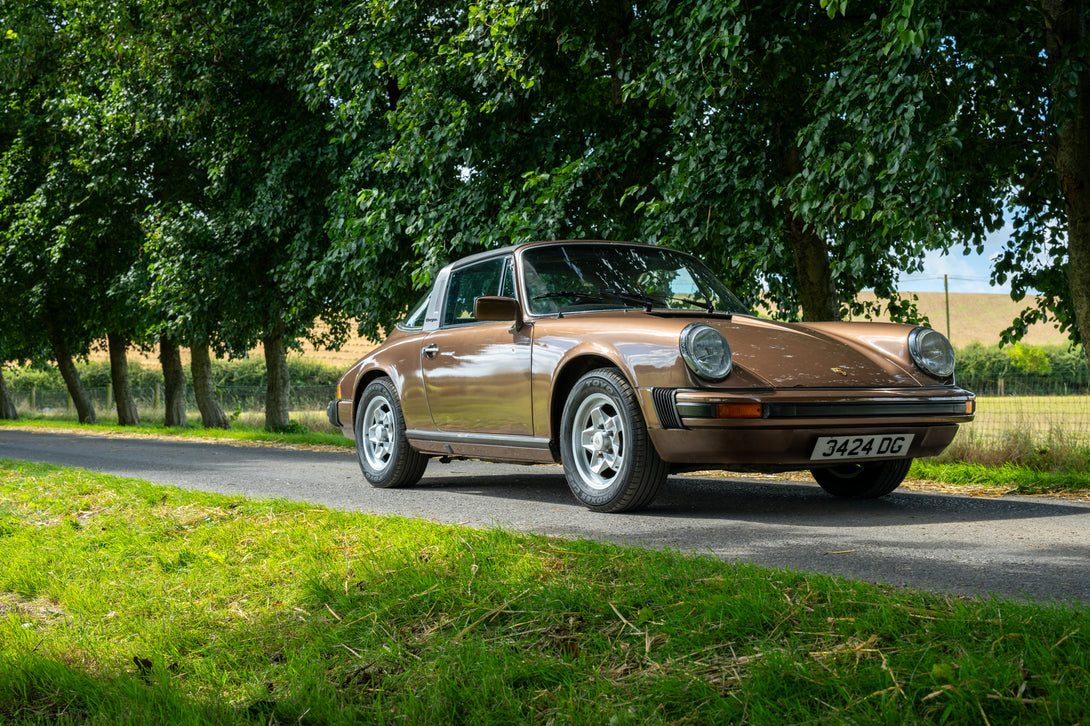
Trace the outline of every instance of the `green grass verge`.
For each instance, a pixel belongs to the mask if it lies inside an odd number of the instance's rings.
[[[1011,429],[1000,435],[983,436],[969,428],[961,430],[950,447],[936,458],[915,461],[910,476],[955,484],[967,484],[993,486],[1024,494],[1049,494],[1090,490],[1090,444],[1084,438],[1054,427],[1044,435],[1029,428]]]
[[[74,430],[107,434],[133,434],[155,436],[232,441],[255,441],[293,445],[313,445],[332,446],[349,449],[355,444],[339,432],[308,431],[301,427],[297,431],[278,433],[268,432],[259,424],[236,424],[230,429],[208,429],[196,426],[182,428],[143,423],[137,426],[124,427],[113,424],[81,424],[71,419],[43,418],[24,418],[14,421],[0,419],[0,426],[28,426],[59,430]]]
[[[226,723],[605,724],[756,723],[1073,723],[1090,721],[1090,610],[1084,607],[981,601],[867,585],[842,579],[725,563],[714,558],[334,511],[316,506],[196,493],[82,471],[0,460],[0,722],[222,724]]]
[[[930,460],[916,460],[909,476],[924,479],[958,485],[975,485],[992,486],[1020,494],[1054,494],[1080,492],[1090,489],[1090,471],[1064,471],[1054,472],[1037,470],[1029,467],[1004,464],[993,466],[962,462],[946,462]]]

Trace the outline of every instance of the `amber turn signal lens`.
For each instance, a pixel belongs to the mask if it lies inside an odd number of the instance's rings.
[[[763,414],[762,405],[758,403],[720,403],[716,405],[716,418],[736,419],[743,418],[762,418]]]
[[[966,409],[965,414],[971,415],[975,413],[975,400],[967,400],[966,403]]]

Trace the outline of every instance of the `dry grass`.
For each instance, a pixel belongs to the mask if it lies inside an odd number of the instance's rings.
[[[352,335],[343,347],[336,351],[320,349],[305,341],[301,343],[302,351],[293,355],[304,359],[317,361],[346,369],[376,347],[377,343],[358,336]],[[147,351],[129,350],[128,361],[138,363],[146,367],[156,367],[160,365],[158,357],[158,345]],[[89,357],[93,361],[108,361],[110,357],[104,341],[100,341]],[[259,345],[249,352],[249,357],[263,357],[264,352],[263,346]],[[182,364],[188,366],[190,360],[188,348],[181,348]],[[354,323],[350,325],[351,332],[357,330]],[[323,327],[319,322],[319,331]]]
[[[1035,304],[1035,298],[1029,297],[1017,303],[1007,295],[995,294],[951,293],[949,329],[951,341],[957,348],[976,343],[991,347],[999,342],[1001,331],[1008,327],[1020,311]],[[947,330],[946,302],[944,293],[903,293],[907,296],[917,295],[919,311],[928,317],[932,327],[945,334]],[[1038,324],[1030,328],[1024,342],[1033,346],[1065,345],[1069,342],[1066,336],[1048,324]],[[867,292],[858,296],[861,301],[874,301],[874,293]]]

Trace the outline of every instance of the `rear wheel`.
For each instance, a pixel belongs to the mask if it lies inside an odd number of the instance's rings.
[[[834,467],[814,469],[810,472],[820,486],[827,492],[838,497],[853,499],[868,499],[881,497],[890,493],[900,486],[910,469],[913,458],[896,460],[875,462],[846,464]]]
[[[354,429],[357,457],[365,478],[375,487],[384,488],[405,487],[413,485],[420,479],[429,458],[411,448],[405,436],[405,425],[395,388],[389,378],[377,378],[367,385],[357,409]]]
[[[561,456],[566,479],[575,497],[588,508],[602,512],[630,511],[647,506],[657,494],[666,478],[669,468],[657,454],[650,440],[634,391],[619,371],[609,368],[592,370],[577,381],[566,402],[562,416],[561,439]]]

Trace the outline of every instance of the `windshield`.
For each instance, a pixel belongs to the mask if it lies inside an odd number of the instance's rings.
[[[543,314],[632,308],[694,310],[747,314],[748,310],[709,269],[693,257],[665,248],[616,244],[562,244],[529,248],[522,254],[522,264],[531,313]]]

